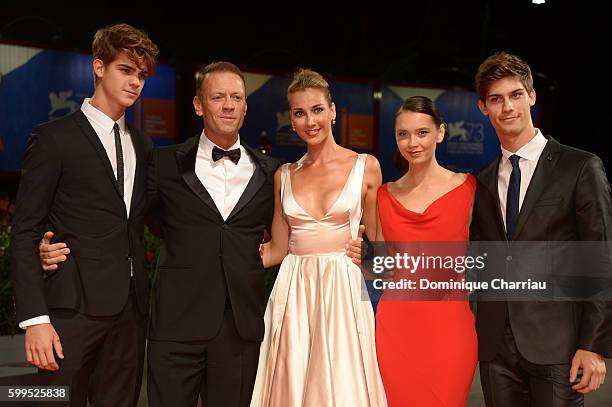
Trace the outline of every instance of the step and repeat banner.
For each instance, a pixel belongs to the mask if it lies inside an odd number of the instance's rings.
[[[383,85],[378,89],[370,82],[342,81],[330,80],[330,88],[337,111],[337,121],[334,127],[334,136],[339,144],[358,151],[376,155],[380,161],[385,181],[396,180],[401,174],[401,158],[397,153],[394,132],[395,113],[407,97],[418,95],[427,96],[434,100],[447,126],[446,137],[436,150],[440,164],[455,171],[475,172],[494,159],[499,153],[499,144],[489,120],[478,110],[476,94],[467,90]],[[72,52],[54,51],[0,43],[0,172],[19,171],[27,139],[32,128],[36,125],[62,116],[79,109],[83,99],[93,94],[91,55]],[[250,145],[289,162],[299,159],[306,151],[305,145],[292,130],[286,92],[291,79],[289,75],[285,76],[245,73],[248,99],[248,113],[240,133],[242,139]],[[164,64],[159,64],[155,75],[148,79],[141,98],[127,113],[127,120],[151,137],[157,145],[176,142],[176,73],[174,68]]]
[[[36,48],[4,44],[0,44],[0,171],[19,171],[27,140],[33,127],[41,123],[61,117],[79,109],[84,98],[93,95],[92,56],[75,52],[52,51]],[[156,144],[166,144],[175,142],[176,132],[176,74],[174,68],[164,64],[159,64],[155,75],[147,80],[141,97],[137,102],[126,114],[128,121],[152,137]]]

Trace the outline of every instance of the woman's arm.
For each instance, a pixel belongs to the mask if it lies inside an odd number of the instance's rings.
[[[375,241],[383,241],[385,240],[382,229],[380,217],[380,209],[377,201],[376,210],[376,221],[377,229]]]
[[[362,222],[365,226],[365,232],[369,240],[373,241],[377,239],[378,230],[377,211],[377,205],[376,203],[378,190],[382,182],[382,177],[380,165],[378,161],[374,156],[368,155],[367,158],[365,168],[364,179],[363,183],[366,190],[363,205],[363,211]]]

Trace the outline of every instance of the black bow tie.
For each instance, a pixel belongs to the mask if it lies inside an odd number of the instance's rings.
[[[212,157],[214,161],[217,161],[226,155],[234,164],[238,164],[238,162],[240,158],[241,153],[239,148],[231,150],[225,150],[221,149],[216,146],[214,146],[212,152]]]

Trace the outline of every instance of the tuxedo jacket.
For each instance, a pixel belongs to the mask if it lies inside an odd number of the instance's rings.
[[[523,202],[512,241],[612,241],[612,208],[610,187],[601,160],[593,154],[566,146],[550,137],[540,157]],[[610,356],[612,352],[612,323],[610,301],[548,301],[536,302],[514,301],[479,301],[477,307],[477,329],[479,341],[479,360],[490,361],[495,357],[503,338],[505,321],[509,320],[518,349],[523,357],[535,364],[553,364],[570,363],[575,352],[579,348]],[[469,238],[474,241],[507,241],[500,208],[498,189],[499,158],[478,174],[478,183]],[[536,263],[552,270],[551,259],[543,258]],[[508,271],[512,266],[512,257],[508,256],[501,259]],[[582,270],[573,270],[579,274]]]
[[[274,174],[280,162],[243,144],[255,164],[256,168],[243,193],[230,215],[224,220],[206,189],[195,174],[195,167],[199,138],[195,136],[182,144],[154,149],[149,165],[148,193],[151,210],[150,215],[159,227],[163,240],[157,265],[157,273],[153,287],[149,338],[156,340],[185,341],[206,340],[216,336],[224,316],[227,292],[230,297],[237,332],[244,340],[259,341],[263,339],[264,283],[264,268],[258,251],[265,230],[271,223],[274,207]]]
[[[72,309],[91,316],[108,316],[120,313],[126,304],[129,294],[131,269],[133,274],[138,303],[141,312],[147,313],[149,284],[145,266],[145,247],[143,237],[146,190],[147,159],[152,143],[136,129],[128,126],[137,160],[130,212],[129,217],[112,168],[102,143],[82,111],[79,110],[60,119],[40,125],[34,129],[26,147],[12,228],[11,271],[18,321],[46,314],[52,309]],[[72,251],[67,260],[55,271],[43,274],[39,261],[38,247],[42,234],[48,227],[55,232],[55,241],[65,242]]]

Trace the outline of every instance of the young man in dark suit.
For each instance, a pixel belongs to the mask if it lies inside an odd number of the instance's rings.
[[[141,384],[149,294],[143,237],[146,192],[147,158],[152,147],[150,141],[125,122],[125,110],[139,98],[147,76],[154,72],[158,48],[145,33],[126,24],[117,24],[97,30],[92,44],[95,91],[92,98],[84,100],[81,109],[63,118],[35,127],[29,140],[24,159],[12,228],[11,272],[18,320],[24,330],[27,360],[38,367],[42,384],[70,385],[70,406],[85,406],[88,398],[94,406],[134,406],[137,402]],[[44,226],[49,224],[59,240],[70,245],[71,257],[44,275],[40,269],[38,241]]]
[[[520,57],[499,51],[480,64],[475,80],[480,110],[487,116],[495,129],[501,145],[501,156],[479,173],[470,237],[474,241],[502,241],[509,250],[525,241],[612,241],[612,208],[610,188],[601,160],[593,154],[563,145],[534,127],[530,113],[536,98],[530,67]],[[600,301],[478,301],[477,324],[481,381],[487,406],[583,406],[583,395],[596,390],[604,380],[606,370],[604,359],[612,354],[612,322],[609,302],[604,299]],[[517,267],[512,255],[503,256],[502,274]],[[584,373],[580,382],[575,384],[579,369]],[[581,271],[573,269],[578,276]]]

